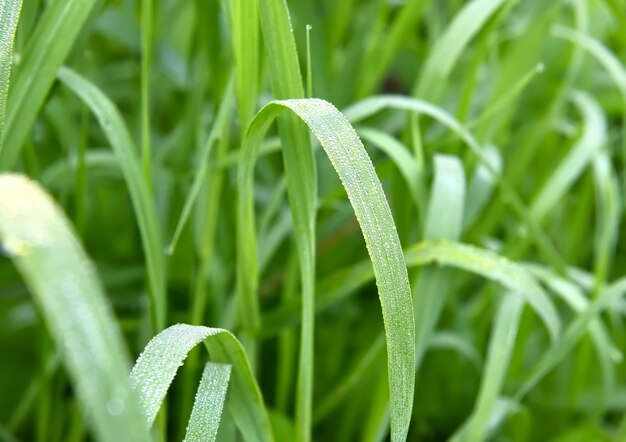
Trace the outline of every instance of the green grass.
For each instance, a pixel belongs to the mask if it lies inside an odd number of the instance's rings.
[[[626,179],[626,2],[622,0],[454,0],[448,1],[332,0],[1,0],[0,5],[0,401],[0,441],[167,440],[206,441],[544,441],[626,441],[626,299],[624,218]]]

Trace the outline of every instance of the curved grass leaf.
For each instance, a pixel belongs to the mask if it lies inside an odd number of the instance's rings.
[[[318,99],[296,99],[272,102],[260,111],[250,124],[243,145],[239,168],[238,185],[240,193],[238,220],[238,247],[240,274],[246,277],[246,289],[240,302],[244,304],[256,304],[257,266],[255,243],[255,229],[253,199],[253,172],[259,146],[266,131],[273,120],[283,110],[290,109],[306,123],[321,144],[342,181],[361,227],[376,276],[385,327],[388,353],[389,381],[391,400],[391,426],[392,440],[403,440],[406,436],[410,420],[414,389],[415,341],[411,294],[402,250],[388,204],[371,162],[354,130],[340,112],[329,103]]]
[[[512,292],[522,295],[543,321],[552,340],[556,340],[560,333],[561,325],[557,311],[549,296],[537,282],[533,276],[522,266],[491,251],[473,246],[444,240],[419,244],[408,250],[406,254],[407,265],[417,265],[431,262],[442,265],[448,265],[477,274],[498,283]]]
[[[59,80],[77,95],[91,110],[96,117],[118,160],[126,182],[137,218],[146,260],[149,285],[152,298],[152,315],[153,327],[158,330],[164,328],[166,312],[165,269],[162,244],[157,219],[156,209],[145,180],[136,154],[137,150],[119,112],[115,106],[97,87],[75,72],[65,67],[59,70]]]
[[[196,396],[185,438],[185,442],[199,442],[208,441],[212,442],[216,439],[231,372],[231,365],[221,364],[208,362],[205,366],[198,390]]]
[[[0,6],[0,41],[2,44],[0,47],[0,153],[2,150],[2,140],[4,133],[7,99],[11,69],[13,61],[13,43],[22,4],[22,0],[3,0]]]
[[[552,34],[557,37],[567,40],[578,45],[586,50],[597,59],[607,71],[617,86],[624,100],[626,100],[626,69],[616,56],[605,46],[597,40],[582,32],[577,30],[568,28],[560,25],[555,25],[552,30]]]
[[[594,271],[596,280],[595,293],[603,287],[609,274],[619,234],[620,217],[622,208],[621,199],[619,193],[619,185],[617,176],[610,159],[608,151],[603,151],[594,159],[593,168],[594,182],[596,194],[596,235],[594,257]]]
[[[153,423],[157,413],[172,381],[190,350],[203,340],[213,362],[232,364],[231,391],[228,404],[232,409],[232,416],[246,440],[272,441],[272,435],[269,420],[260,391],[252,374],[245,351],[237,339],[227,330],[184,324],[177,324],[166,329],[152,339],[137,360],[130,374],[131,384],[138,394],[149,426]],[[219,397],[228,379],[222,374],[220,384],[214,383],[212,393]]]
[[[57,72],[70,52],[79,33],[96,2],[95,0],[67,0],[61,1],[49,2],[21,57],[21,61],[16,69],[8,98],[7,115],[4,140],[0,154],[0,171],[13,168],[23,143],[36,118],[39,111],[56,77]]]
[[[50,332],[61,354],[80,401],[100,441],[150,441],[135,395],[128,381],[129,358],[121,334],[94,269],[72,231],[64,215],[47,194],[31,181],[19,175],[0,175],[0,242],[10,255],[40,307]]]

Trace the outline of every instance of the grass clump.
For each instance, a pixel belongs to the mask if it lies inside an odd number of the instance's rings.
[[[243,0],[178,2],[174,0],[0,1],[0,252],[0,346],[5,362],[0,369],[0,440],[117,440],[230,440],[626,441],[625,298],[623,234],[626,149],[626,3],[622,0],[529,1],[481,0],[440,2]]]

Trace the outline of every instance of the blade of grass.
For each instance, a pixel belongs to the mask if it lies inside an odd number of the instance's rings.
[[[315,233],[317,176],[315,160],[306,127],[292,115],[284,114],[279,117],[278,122],[291,211],[294,227],[296,247],[301,271],[302,303],[302,323],[296,395],[296,424],[298,439],[302,442],[310,440],[313,392],[314,340],[315,254]],[[259,10],[264,44],[268,54],[268,64],[273,95],[276,99],[303,98],[305,94],[292,27],[286,0],[259,0]],[[260,324],[257,310],[244,308],[250,315],[244,315],[245,324],[255,330]],[[255,293],[254,286],[242,288],[250,294]],[[248,278],[238,275],[238,284]],[[249,270],[240,267],[245,273]],[[251,254],[253,260],[256,254]]]
[[[455,17],[442,36],[436,40],[433,48],[424,64],[420,75],[413,89],[413,95],[431,101],[437,101],[440,94],[451,72],[458,60],[463,50],[469,42],[481,29],[486,22],[507,0],[473,0],[465,5]]]
[[[146,260],[147,269],[151,298],[152,325],[155,330],[161,329],[165,326],[166,314],[165,267],[163,256],[163,248],[159,230],[155,205],[141,170],[140,162],[137,157],[137,150],[119,112],[115,106],[97,87],[75,72],[65,67],[59,70],[59,80],[82,100],[91,110],[96,117],[117,158],[124,176],[137,218]]]
[[[458,240],[460,236],[465,200],[465,176],[462,164],[457,157],[440,155],[436,155],[434,159],[434,181],[432,185],[430,199],[424,232],[424,240]],[[433,332],[441,315],[447,294],[450,290],[451,280],[450,269],[434,268],[424,268],[421,273],[414,294],[414,312],[416,324],[416,366],[418,370]]]
[[[242,132],[254,114],[257,105],[259,76],[259,43],[260,39],[259,30],[259,0],[232,0],[231,5],[231,28],[233,44],[233,50],[236,69],[238,106],[240,127]]]
[[[4,133],[8,92],[11,69],[13,61],[13,43],[22,5],[22,0],[3,0],[0,4],[0,40],[3,44],[0,48],[0,153],[2,150],[2,144]]]
[[[238,233],[240,274],[248,278],[247,286],[253,289],[247,292],[246,304],[256,303],[256,282],[251,279],[256,277],[256,252],[252,246],[255,242],[255,229],[253,199],[253,171],[260,142],[272,121],[284,108],[289,109],[305,121],[313,133],[317,137],[342,181],[361,227],[376,276],[387,339],[391,413],[392,440],[402,440],[406,437],[411,413],[414,384],[414,327],[411,296],[406,267],[390,210],[372,164],[354,130],[340,112],[329,103],[318,99],[300,99],[273,102],[260,111],[251,123],[243,143],[239,169],[238,186],[240,193],[238,221]]]
[[[205,366],[195,399],[194,404],[184,440],[187,442],[198,442],[207,441],[212,442],[216,440],[217,435],[231,372],[231,365],[221,364],[208,362]]]
[[[456,435],[451,438],[452,441],[466,441],[477,442],[485,440],[490,418],[495,409],[499,394],[503,386],[513,351],[518,330],[520,318],[524,305],[523,299],[513,294],[508,294],[502,300],[498,309],[490,339],[486,363],[477,400],[472,414],[467,423]]]
[[[56,77],[58,70],[68,55],[79,33],[97,0],[68,0],[50,2],[41,17],[21,56],[21,61],[15,72],[8,99],[4,142],[0,151],[0,170],[12,169],[18,157],[19,152]]]
[[[192,183],[178,221],[171,241],[167,249],[167,254],[173,254],[181,234],[188,220],[201,189],[207,173],[210,168],[209,164],[211,152],[215,143],[220,139],[225,129],[225,125],[229,123],[234,107],[234,93],[233,82],[231,81],[221,100],[221,103],[211,131],[198,156],[199,167],[196,168]]]
[[[140,97],[141,119],[141,153],[144,178],[149,189],[152,190],[152,155],[150,115],[151,69],[153,57],[154,36],[153,31],[154,13],[153,0],[141,0],[141,69],[140,76],[141,90]]]
[[[254,378],[244,349],[234,335],[226,330],[185,324],[177,324],[166,329],[152,339],[137,360],[130,374],[131,385],[137,392],[149,426],[153,423],[159,409],[172,381],[190,350],[203,341],[213,361],[232,365],[232,376],[231,393],[227,405],[231,410],[231,414],[242,434],[246,440],[271,441],[272,435],[269,420],[262,396]],[[221,384],[212,383],[212,394],[220,395],[229,380],[225,377],[221,377]]]
[[[480,163],[476,168],[469,182],[467,193],[467,200],[463,217],[463,229],[466,230],[475,222],[482,211],[489,201],[493,193],[496,183],[493,175],[484,164]],[[502,157],[498,149],[494,146],[489,146],[484,150],[485,158],[499,174],[502,174]]]
[[[626,68],[616,55],[611,52],[605,45],[583,32],[558,25],[552,27],[552,35],[569,41],[588,51],[604,68],[608,73],[617,87],[622,97],[622,128],[621,132],[622,138],[622,157],[626,160]]]
[[[609,276],[619,234],[620,217],[622,206],[619,194],[619,183],[608,153],[604,150],[594,159],[593,166],[594,182],[596,193],[596,228],[594,258],[594,267],[595,283],[593,292],[596,296],[600,292]]]
[[[12,175],[0,175],[0,241],[21,273],[41,309],[51,335],[60,351],[65,365],[74,383],[78,396],[99,439],[105,441],[150,441],[143,424],[144,420],[128,381],[128,353],[113,314],[100,284],[95,276],[96,272],[72,231],[66,218],[50,197],[35,184],[22,176]]]

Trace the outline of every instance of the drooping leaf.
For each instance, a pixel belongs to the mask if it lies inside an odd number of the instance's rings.
[[[260,111],[253,120],[245,137],[240,161],[238,182],[240,194],[238,221],[238,243],[240,274],[247,277],[245,296],[241,301],[244,305],[256,303],[256,250],[249,246],[255,242],[255,232],[253,197],[253,170],[261,140],[273,119],[283,110],[289,109],[301,118],[317,137],[342,181],[361,227],[376,276],[385,327],[388,353],[389,379],[391,402],[391,424],[392,440],[403,440],[407,434],[413,400],[415,355],[415,342],[412,303],[406,268],[402,251],[388,204],[371,162],[354,130],[340,112],[329,103],[318,99],[299,99],[273,102]]]
[[[61,352],[63,361],[73,382],[79,399],[100,441],[150,441],[135,395],[128,381],[129,357],[120,332],[93,266],[80,245],[63,213],[52,200],[38,185],[19,175],[0,175],[0,243],[12,258],[40,308],[50,333]]]

